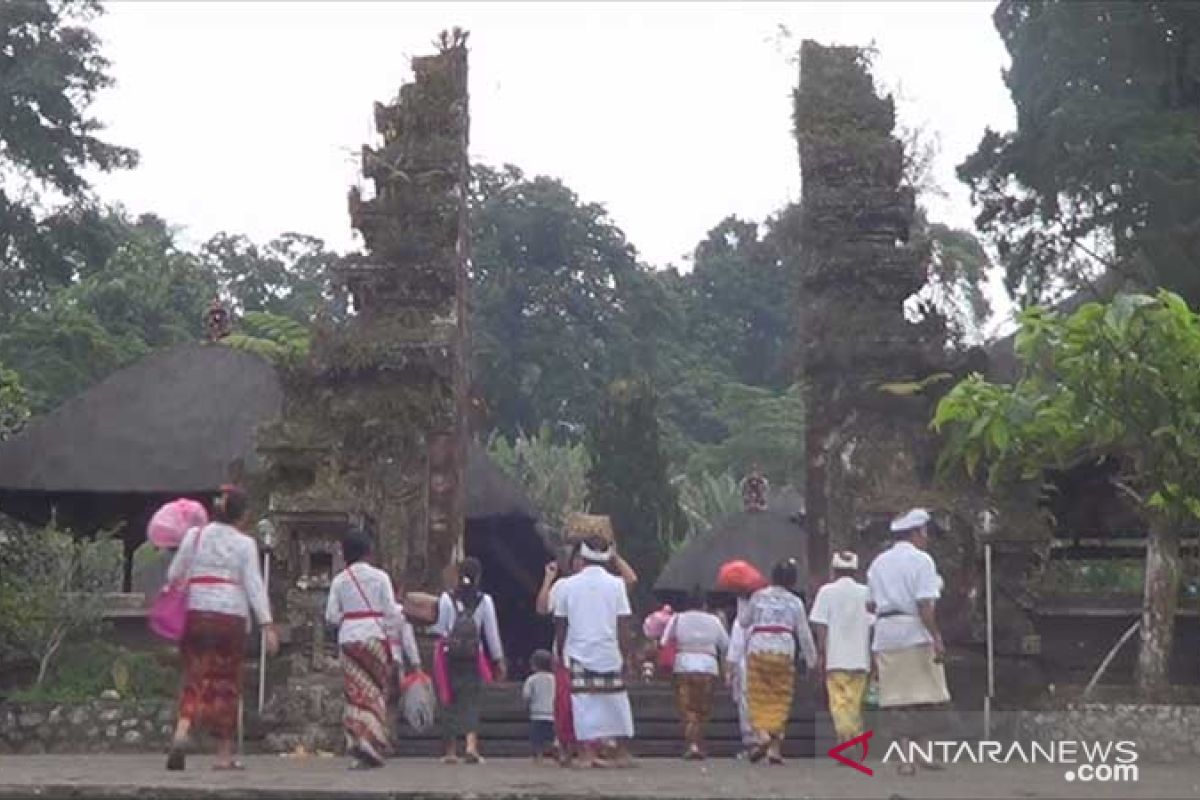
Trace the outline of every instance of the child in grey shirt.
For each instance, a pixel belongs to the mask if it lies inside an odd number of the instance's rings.
[[[555,678],[552,669],[552,656],[547,650],[538,650],[532,655],[531,662],[534,672],[526,680],[523,687],[523,697],[530,717],[530,739],[534,761],[540,764],[547,754],[553,755],[555,742],[554,722]]]

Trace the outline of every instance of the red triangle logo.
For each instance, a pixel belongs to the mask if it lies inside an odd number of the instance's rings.
[[[835,746],[828,751],[828,755],[836,761],[845,766],[851,767],[869,776],[873,776],[873,770],[863,765],[869,752],[869,740],[873,735],[873,731],[868,731],[860,735]],[[845,750],[862,744],[862,757],[858,761],[854,761],[842,754]]]

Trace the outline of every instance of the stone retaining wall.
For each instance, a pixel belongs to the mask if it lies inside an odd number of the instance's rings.
[[[1059,710],[1022,711],[1017,714],[1017,739],[1025,741],[1075,740],[1080,741],[1131,741],[1136,743],[1139,761],[1154,762],[1190,761],[1200,757],[1200,706],[1089,703],[1071,705]]]
[[[131,702],[97,700],[74,704],[52,703],[0,703],[0,754],[143,752],[164,750],[172,732],[175,716],[175,701]]]

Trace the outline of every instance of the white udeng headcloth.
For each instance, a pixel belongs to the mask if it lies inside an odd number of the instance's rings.
[[[611,549],[607,549],[603,551],[596,550],[590,547],[586,542],[581,544],[580,555],[583,560],[590,563],[603,564],[609,562],[612,556]]]

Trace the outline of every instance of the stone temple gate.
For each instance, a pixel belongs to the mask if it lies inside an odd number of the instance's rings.
[[[287,376],[282,420],[261,432],[259,448],[267,465],[263,479],[269,494],[269,514],[279,534],[278,556],[289,575],[289,592],[321,592],[323,578],[341,569],[339,539],[351,524],[365,524],[376,532],[380,564],[407,588],[436,588],[463,546],[465,489],[466,287],[469,250],[467,211],[469,126],[466,33],[442,33],[438,54],[412,59],[413,79],[391,104],[375,104],[375,123],[383,145],[362,148],[362,171],[370,187],[350,190],[349,214],[365,245],[364,253],[348,257],[336,269],[334,288],[344,299],[345,313],[330,313],[316,325],[309,363]],[[289,597],[289,606],[305,606],[304,597]]]

